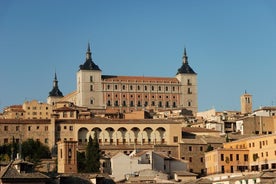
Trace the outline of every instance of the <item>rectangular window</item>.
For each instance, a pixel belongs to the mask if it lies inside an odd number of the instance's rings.
[[[239,161],[239,154],[236,154],[236,161]]]
[[[230,161],[233,161],[233,154],[230,154]]]
[[[20,126],[16,126],[16,131],[20,131]]]
[[[31,131],[31,126],[28,126],[28,131]]]
[[[48,126],[45,126],[45,131],[48,131]]]
[[[221,161],[224,161],[224,154],[221,154]]]
[[[187,79],[187,85],[192,85],[190,79]]]
[[[8,126],[4,126],[4,131],[8,131]]]
[[[192,151],[192,146],[189,146],[189,151]]]
[[[73,131],[73,126],[70,126],[69,129],[71,131]]]
[[[90,91],[93,91],[93,85],[90,85]]]
[[[178,136],[174,136],[173,138],[173,142],[176,143],[178,142]]]
[[[248,154],[244,154],[244,161],[248,161]]]
[[[63,117],[66,118],[67,118],[67,112],[63,112]]]
[[[90,82],[93,82],[93,76],[90,76]]]
[[[221,172],[224,173],[225,171],[224,166],[221,166]]]
[[[8,142],[8,138],[4,138],[4,144],[7,144]]]

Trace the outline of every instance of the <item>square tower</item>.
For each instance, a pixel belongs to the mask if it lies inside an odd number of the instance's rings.
[[[252,113],[252,95],[248,94],[245,90],[245,92],[242,96],[241,94],[240,100],[241,106],[241,114],[245,114]]]
[[[58,159],[57,157],[58,163],[58,173],[77,173],[77,154],[76,149],[77,145],[77,141],[61,141],[57,143],[58,145]]]

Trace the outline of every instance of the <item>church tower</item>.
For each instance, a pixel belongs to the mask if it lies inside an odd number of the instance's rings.
[[[77,94],[76,105],[81,106],[87,107],[90,109],[104,109],[103,97],[102,88],[102,79],[101,77],[102,73],[100,68],[93,62],[90,49],[90,44],[88,44],[88,46],[86,54],[86,58],[85,63],[79,66],[79,70],[77,73]]]
[[[61,141],[57,143],[58,149],[58,159],[57,157],[58,163],[58,173],[77,173],[77,141],[67,141],[61,142]]]
[[[245,114],[252,113],[252,95],[248,94],[245,90],[245,92],[242,96],[241,94],[240,100],[241,106],[241,114]]]
[[[55,102],[59,101],[63,96],[62,92],[59,90],[57,76],[55,71],[55,74],[53,82],[53,87],[51,91],[50,90],[49,95],[47,99],[47,103],[53,105],[55,104]]]
[[[181,84],[180,88],[181,92],[179,93],[183,94],[180,96],[180,102],[179,106],[188,110],[191,110],[195,116],[198,110],[197,88],[197,74],[190,66],[188,62],[188,58],[186,50],[186,48],[184,48],[184,53],[182,59],[182,65],[178,70],[176,77],[179,81]]]

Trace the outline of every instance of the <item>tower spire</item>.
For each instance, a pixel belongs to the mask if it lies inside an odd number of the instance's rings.
[[[58,83],[56,71],[55,73],[53,83],[53,87],[58,87]]]
[[[86,60],[90,60],[91,58],[90,44],[88,41],[88,46],[86,54]]]
[[[182,59],[184,64],[188,64],[188,57],[186,51],[186,47],[184,47],[184,53]]]
[[[61,91],[60,91],[58,87],[58,83],[56,71],[55,71],[53,83],[53,89],[49,92],[49,96],[58,96],[63,97],[63,95]]]

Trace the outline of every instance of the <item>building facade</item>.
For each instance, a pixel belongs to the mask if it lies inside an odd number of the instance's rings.
[[[205,153],[205,162],[207,170],[207,174],[212,174],[228,172],[232,173],[236,172],[251,171],[261,171],[269,169],[276,169],[276,151],[275,147],[276,143],[276,136],[274,133],[269,135],[253,136],[248,138],[242,139],[236,141],[225,143],[222,148],[218,149]]]
[[[154,150],[155,145],[159,151],[167,151],[171,149],[171,155],[178,158],[177,151],[173,151],[181,140],[181,122],[177,122],[170,120],[112,120],[104,118],[83,119],[79,120],[75,119],[56,119],[52,118],[43,120],[37,119],[0,119],[0,145],[12,143],[13,139],[18,143],[29,139],[37,140],[49,146],[49,148],[55,153],[57,141],[78,141],[78,148],[84,150],[90,135],[93,137],[96,132],[100,147],[103,153],[113,153],[120,150],[128,154],[136,148],[139,149],[147,149]],[[167,145],[176,146],[171,148],[166,147]]]
[[[86,54],[86,61],[79,67],[79,71],[77,73],[77,84],[76,97],[71,97],[72,101],[74,100],[77,106],[84,106],[96,110],[114,109],[120,112],[131,112],[135,110],[150,109],[158,110],[163,109],[185,108],[192,111],[195,116],[198,108],[197,97],[197,73],[189,66],[186,48],[184,51],[182,66],[179,68],[175,77],[156,77],[134,76],[125,76],[103,75],[99,66],[94,63],[91,54],[90,47],[89,44]]]

